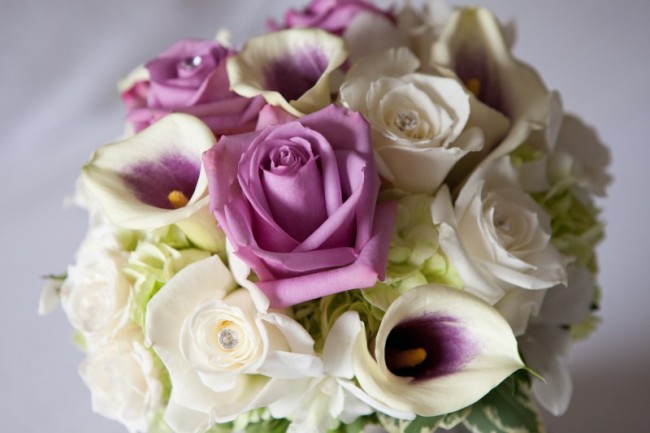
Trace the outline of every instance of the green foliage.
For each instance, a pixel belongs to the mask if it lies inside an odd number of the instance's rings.
[[[269,420],[264,420],[257,423],[252,423],[247,425],[244,431],[247,433],[285,433],[290,425],[290,421],[285,419],[267,419]]]
[[[133,300],[131,310],[131,320],[144,329],[144,319],[147,305],[151,298],[181,269],[190,264],[208,257],[210,253],[192,248],[182,249],[177,249],[165,243],[153,243],[145,241],[141,241],[129,257],[129,263],[124,273],[133,281]],[[168,235],[167,239],[175,245],[190,245],[176,236]],[[170,233],[176,233],[173,229]]]
[[[154,366],[158,373],[158,379],[162,386],[162,400],[166,406],[168,402],[171,394],[172,385],[170,375],[162,361],[158,356],[154,350],[150,347],[149,352],[152,358]]]
[[[295,305],[293,309],[293,318],[300,323],[315,340],[315,351],[321,351],[329,331],[339,317],[347,311],[357,311],[365,325],[366,332],[369,338],[375,336],[384,313],[366,300],[361,290],[353,290],[335,294],[318,299]]]
[[[161,410],[156,413],[151,420],[148,427],[147,433],[174,433],[172,430],[163,419],[164,411]]]
[[[379,422],[375,414],[360,417],[356,420],[349,424],[339,423],[339,425],[335,428],[328,430],[328,433],[362,433],[366,425],[372,424],[376,425],[380,423]]]
[[[571,325],[570,329],[571,339],[575,341],[583,340],[587,338],[596,330],[602,320],[595,314],[591,314],[585,319],[577,324]]]
[[[544,193],[532,194],[538,202],[552,217],[551,230],[551,239],[556,248],[562,253],[576,258],[576,263],[589,269],[594,273],[598,272],[595,251],[595,247],[604,238],[604,229],[602,224],[599,220],[599,210],[588,196],[578,195],[575,190],[559,184]]]
[[[67,278],[67,273],[64,273],[60,274],[51,274],[45,275],[41,277],[42,279],[51,280],[59,282],[64,282]]]
[[[72,335],[72,341],[75,347],[79,350],[86,353],[87,347],[86,339],[82,332],[78,331],[74,331]]]
[[[532,145],[525,142],[518,146],[515,150],[510,153],[510,158],[512,163],[515,167],[519,167],[526,163],[537,161],[544,156],[544,152],[536,148]]]
[[[215,424],[205,433],[233,433],[234,429],[234,426],[232,422],[228,422],[230,423]]]
[[[389,433],[433,433],[442,428],[447,430],[452,428],[461,423],[471,413],[471,408],[466,408],[459,411],[449,414],[431,417],[424,417],[418,416],[413,420],[399,420],[379,413],[378,416],[381,426]]]
[[[530,401],[528,379],[523,380],[519,378],[528,377],[518,373],[507,379],[478,402],[472,406],[471,412],[464,421],[464,425],[473,433],[544,433],[545,430],[540,417]]]

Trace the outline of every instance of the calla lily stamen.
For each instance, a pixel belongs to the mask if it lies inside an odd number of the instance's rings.
[[[183,207],[187,205],[189,201],[188,197],[181,191],[177,190],[173,190],[168,194],[168,199],[171,205],[174,209],[178,209]]]
[[[466,85],[467,89],[477,98],[478,98],[481,90],[481,83],[480,79],[476,78],[472,78],[467,80]]]
[[[423,348],[416,348],[400,351],[391,352],[386,354],[386,363],[389,370],[394,371],[406,368],[411,368],[420,365],[427,357],[427,351]]]

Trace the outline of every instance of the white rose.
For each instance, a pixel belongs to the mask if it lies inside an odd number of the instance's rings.
[[[84,333],[91,344],[113,336],[128,324],[131,301],[131,285],[122,271],[127,264],[127,255],[116,246],[115,235],[107,224],[92,227],[77,254],[77,262],[68,268],[67,276],[61,287],[61,302],[68,319],[74,328]]]
[[[435,224],[439,224],[440,246],[453,264],[468,290],[493,305],[504,297],[508,291],[523,289],[530,290],[545,289],[566,282],[565,260],[550,242],[550,217],[530,196],[522,190],[516,172],[508,158],[500,158],[479,168],[468,180],[461,190],[453,208],[448,190],[443,187],[432,204],[432,213]],[[511,324],[523,322],[519,317],[507,317]],[[528,308],[524,314],[529,315],[536,308]]]
[[[299,324],[283,314],[258,310],[248,290],[238,289],[229,271],[216,255],[187,266],[175,275],[152,299],[147,307],[146,335],[169,372],[172,385],[170,401],[165,414],[165,421],[178,433],[193,432],[209,428],[213,422],[229,422],[244,412],[267,406],[284,396],[287,382],[293,379],[322,375],[322,362],[313,354],[313,340]]]
[[[384,51],[366,56],[354,65],[341,88],[341,103],[354,110],[361,112],[372,128],[373,134],[372,139],[380,174],[398,188],[417,193],[432,193],[439,186],[456,163],[470,152],[479,150],[483,147],[486,135],[482,127],[472,127],[493,119],[492,126],[501,131],[505,130],[503,117],[485,108],[479,111],[482,118],[470,120],[471,109],[478,104],[455,78],[444,77],[417,73],[419,61],[407,48]]]
[[[122,423],[132,432],[147,432],[150,417],[162,406],[162,386],[159,380],[157,371],[154,367],[152,356],[146,348],[136,341],[127,338],[112,341],[106,345],[92,349],[80,366],[80,375],[91,391],[93,410],[108,418],[116,420]]]

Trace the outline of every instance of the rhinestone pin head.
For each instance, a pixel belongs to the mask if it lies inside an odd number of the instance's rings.
[[[234,330],[230,328],[224,328],[219,331],[218,337],[218,341],[221,346],[224,350],[232,350],[236,348],[239,344],[239,337],[238,333]]]
[[[196,55],[198,56],[189,57],[185,59],[180,62],[180,67],[183,69],[188,70],[192,70],[197,68],[201,65],[203,61],[203,57]]]
[[[417,112],[413,110],[405,109],[398,112],[395,119],[395,123],[398,129],[403,132],[406,131],[410,131],[414,129],[418,126],[419,120],[419,116]]]

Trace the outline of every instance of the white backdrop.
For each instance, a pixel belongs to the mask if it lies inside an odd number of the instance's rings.
[[[2,245],[0,256],[0,406],[3,432],[122,433],[127,430],[91,412],[89,393],[76,373],[82,354],[71,345],[71,329],[60,310],[43,319],[36,316],[42,274],[65,271],[85,231],[86,215],[78,210],[64,210],[61,201],[73,191],[75,176],[94,148],[121,134],[123,113],[114,83],[125,73],[184,36],[212,38],[219,27],[230,27],[237,42],[262,31],[266,16],[278,16],[290,5],[301,5],[301,0],[0,0],[0,225]],[[650,62],[648,58],[650,3],[646,0],[544,0],[474,0],[493,9],[504,20],[516,19],[519,32],[516,53],[539,70],[550,88],[560,89],[566,108],[594,124],[613,151],[615,180],[604,203],[608,237],[600,250],[604,295],[601,328],[591,339],[576,346],[571,362],[576,391],[569,412],[562,418],[549,420],[550,432],[645,432],[650,401],[650,288],[648,273],[650,177]]]

